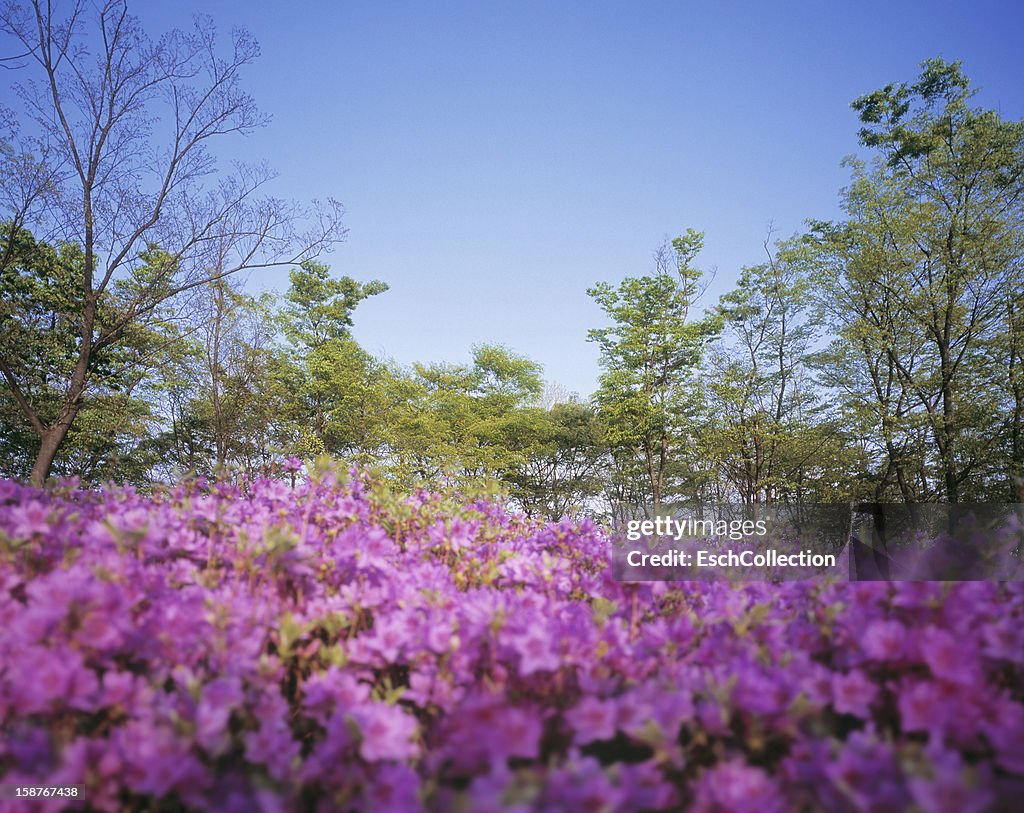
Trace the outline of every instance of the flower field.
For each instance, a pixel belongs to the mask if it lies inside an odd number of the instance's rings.
[[[1024,795],[1024,583],[618,583],[608,573],[609,543],[597,525],[535,524],[493,503],[425,493],[403,498],[371,480],[325,473],[304,482],[193,483],[144,497],[127,490],[75,491],[71,485],[44,493],[0,480],[0,783],[85,786],[83,799],[0,802],[11,810],[210,811],[580,811],[951,811],[1018,810]]]

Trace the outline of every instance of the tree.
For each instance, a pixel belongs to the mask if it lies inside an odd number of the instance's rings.
[[[864,479],[875,502],[894,501],[915,502],[934,498],[935,492],[929,459],[929,445],[918,400],[905,371],[916,372],[926,364],[923,338],[900,306],[899,291],[906,287],[902,264],[893,256],[892,247],[908,240],[913,225],[886,211],[891,203],[863,172],[863,165],[855,162],[855,182],[846,193],[845,204],[851,220],[841,225],[814,223],[813,239],[819,242],[821,308],[835,331],[832,343],[814,360],[822,383],[836,393],[842,418],[859,442],[870,465]]]
[[[228,467],[238,468],[250,474],[264,469],[291,452],[286,447],[291,437],[283,423],[295,391],[284,382],[293,376],[289,361],[275,343],[277,332],[274,322],[273,297],[267,294],[257,297],[247,296],[231,284],[232,280],[221,278],[204,288],[195,316],[196,357],[199,361],[191,378],[194,386],[188,407],[196,427],[200,427],[209,447],[214,471],[221,471]]]
[[[0,331],[6,342],[2,356],[7,369],[17,375],[20,394],[43,423],[55,421],[65,401],[64,385],[73,368],[78,331],[75,319],[75,300],[84,257],[79,247],[69,243],[58,248],[33,238],[25,229],[12,236],[0,225],[0,237],[11,251],[7,262],[0,272],[0,284],[5,294],[0,304]],[[156,312],[148,325],[137,324],[126,330],[122,342],[95,360],[90,390],[83,395],[79,416],[53,463],[54,473],[81,476],[95,481],[114,477],[129,482],[144,482],[147,473],[148,439],[157,418],[151,407],[155,400],[152,374],[162,355],[177,343],[176,336],[163,325],[164,312]],[[7,476],[26,477],[32,469],[38,437],[9,389],[0,389],[0,444],[5,449],[0,465]],[[130,281],[118,280],[99,302],[98,317],[101,330],[115,312],[114,298],[130,295]],[[164,262],[159,252],[145,252],[142,260],[148,264]]]
[[[350,338],[353,311],[366,298],[388,291],[388,285],[377,280],[366,283],[360,283],[349,277],[332,278],[328,266],[308,259],[290,272],[290,286],[286,296],[287,304],[283,323],[285,335],[296,345],[314,351],[333,340]]]
[[[877,410],[886,454],[884,480],[892,473],[904,498],[983,499],[1007,481],[1008,469],[1022,466],[1013,432],[1020,424],[1018,301],[1024,286],[1024,254],[1020,235],[1024,224],[1024,122],[1005,122],[995,112],[969,106],[973,93],[959,63],[927,60],[915,84],[890,84],[853,102],[862,122],[860,143],[881,153],[870,167],[855,162],[854,181],[844,200],[849,219],[841,227],[818,226],[827,273],[821,290],[827,291],[834,328],[861,356],[864,374],[859,383],[846,379],[852,391]]]
[[[292,344],[295,361],[304,371],[305,377],[297,386],[298,412],[294,417],[309,452],[327,452],[365,463],[377,449],[376,386],[381,376],[381,366],[351,338],[352,313],[365,298],[385,292],[389,286],[379,281],[361,283],[348,277],[333,278],[327,265],[307,260],[290,272],[291,284],[286,295],[287,304],[281,316],[282,331]]]
[[[520,410],[515,435],[510,439],[522,453],[523,461],[507,474],[512,499],[519,504],[528,516],[541,516],[554,521],[567,517],[578,519],[593,511],[593,503],[604,491],[607,462],[607,447],[604,441],[602,428],[592,407],[588,405],[570,401],[554,403],[550,408],[533,407]]]
[[[767,263],[742,269],[736,288],[723,296],[717,309],[723,324],[722,340],[709,360],[707,391],[710,403],[707,430],[701,433],[705,456],[715,461],[729,487],[728,497],[746,504],[808,501],[821,497],[820,483],[835,475],[838,427],[821,414],[821,402],[809,365],[818,327],[811,290],[806,246],[799,239],[777,244],[774,252],[766,239]]]
[[[230,47],[221,55],[211,21],[199,18],[192,33],[174,31],[152,42],[121,0],[108,0],[97,6],[77,0],[62,18],[50,4],[35,0],[25,6],[8,1],[0,5],[0,29],[19,43],[18,67],[31,75],[15,88],[21,104],[22,129],[9,135],[2,154],[7,171],[2,177],[0,271],[10,276],[26,229],[60,245],[77,244],[82,254],[71,295],[60,315],[72,324],[75,336],[61,370],[61,404],[47,415],[25,394],[26,372],[11,354],[9,338],[18,331],[17,316],[4,319],[0,356],[0,375],[39,443],[30,476],[31,483],[42,485],[106,358],[123,345],[132,330],[155,321],[163,302],[247,268],[294,264],[343,239],[339,205],[332,201],[312,211],[257,195],[272,175],[264,168],[236,167],[232,175],[218,173],[209,145],[224,135],[247,132],[265,123],[251,97],[240,88],[240,71],[258,55],[257,45],[245,31],[234,31]],[[142,255],[159,246],[162,263],[147,262]]]
[[[627,277],[617,288],[603,282],[587,291],[613,321],[609,327],[589,331],[589,338],[601,347],[602,376],[595,399],[608,442],[626,477],[636,474],[643,478],[645,495],[657,509],[668,492],[687,479],[692,470],[687,464],[686,445],[693,440],[692,431],[702,398],[697,370],[705,347],[717,329],[714,319],[688,321],[690,309],[698,293],[699,273],[691,264],[703,244],[703,234],[689,230],[685,236],[673,239],[671,251],[664,249],[657,254],[658,270],[654,276]]]
[[[524,409],[542,393],[541,367],[535,362],[498,345],[481,345],[473,348],[473,365],[419,364],[414,368],[418,394],[398,436],[399,445],[395,451],[406,457],[410,448],[404,445],[411,440],[420,477],[427,480],[447,476],[466,486],[475,486],[486,481],[504,481],[525,462],[520,436],[523,432]]]

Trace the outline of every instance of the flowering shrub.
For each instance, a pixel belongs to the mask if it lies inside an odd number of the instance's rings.
[[[617,583],[608,574],[609,543],[596,525],[534,524],[495,505],[421,493],[403,499],[367,479],[340,480],[330,473],[292,487],[277,481],[183,485],[145,498],[128,489],[91,493],[65,488],[43,493],[0,481],[0,783],[86,786],[82,807],[98,810],[335,811],[706,811],[874,810],[973,811],[1008,809],[1024,790],[1024,585],[988,583]],[[18,810],[57,810],[75,801],[7,802]]]

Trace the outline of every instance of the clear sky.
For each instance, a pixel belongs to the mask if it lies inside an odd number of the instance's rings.
[[[603,324],[601,310],[584,293],[594,282],[648,273],[654,248],[689,227],[707,232],[700,267],[717,272],[707,302],[729,288],[741,266],[761,262],[768,223],[783,237],[799,231],[805,219],[838,217],[838,193],[849,177],[839,161],[856,150],[857,120],[849,101],[892,81],[911,81],[924,58],[961,59],[980,94],[976,100],[1012,119],[1024,118],[1024,2],[594,2],[261,2],[230,0],[133,3],[151,33],[189,24],[192,12],[209,13],[221,28],[246,27],[259,39],[263,55],[244,80],[272,125],[247,139],[225,144],[221,155],[265,159],[281,174],[274,192],[290,198],[335,197],[347,207],[348,240],[325,259],[338,274],[385,280],[392,290],[359,306],[354,335],[370,352],[399,361],[467,361],[473,343],[499,342],[544,364],[546,377],[586,396],[596,387],[597,349],[586,340],[587,329]],[[286,274],[253,274],[250,288],[285,290]]]

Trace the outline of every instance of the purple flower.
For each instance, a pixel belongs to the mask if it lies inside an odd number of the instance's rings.
[[[110,652],[118,649],[124,640],[124,635],[119,625],[111,615],[98,608],[89,612],[82,620],[76,633],[75,637],[79,644],[99,652]]]
[[[910,803],[892,748],[888,743],[878,741],[870,727],[865,731],[856,731],[850,734],[838,756],[831,756],[823,772],[838,792],[858,810],[905,810]]]
[[[992,658],[1007,660],[1020,665],[1024,665],[1024,626],[1018,620],[1006,618],[996,620],[982,628],[981,635],[983,642],[983,650],[986,655]]]
[[[7,519],[9,530],[9,535],[14,539],[30,539],[36,534],[47,534],[50,529],[50,516],[51,512],[48,506],[37,500],[30,500],[10,508]]]
[[[585,743],[597,740],[608,740],[614,738],[616,731],[617,710],[616,704],[610,701],[587,696],[581,699],[566,715],[566,719],[575,732],[575,740],[580,743]]]
[[[742,760],[734,759],[721,763],[703,773],[696,784],[695,798],[691,810],[695,813],[785,813],[789,808],[777,784],[761,769],[745,764]]]
[[[520,708],[505,708],[499,719],[498,729],[501,733],[499,741],[499,752],[506,756],[534,759],[540,756],[540,743],[543,730],[542,721],[537,711]]]
[[[907,631],[903,624],[894,620],[878,620],[869,623],[863,634],[862,645],[864,652],[872,659],[882,661],[896,661],[906,657]]]
[[[18,770],[26,773],[49,769],[54,759],[55,752],[50,733],[47,729],[24,724],[8,728],[0,740],[0,754],[13,760]]]
[[[549,774],[543,803],[536,809],[586,813],[611,813],[620,809],[626,794],[623,789],[614,785],[599,763],[593,757],[582,757],[570,751],[570,758],[566,767]]]
[[[546,634],[544,630],[531,627],[521,632],[510,634],[507,639],[519,656],[519,670],[521,674],[528,675],[543,671],[557,671],[562,665],[561,659],[552,646],[551,638]]]
[[[11,664],[8,679],[12,684],[16,698],[16,706],[21,713],[43,712],[50,709],[51,705],[65,702],[75,683],[76,674],[84,668],[80,655],[72,650],[58,652],[45,647],[33,646],[21,652]]]
[[[398,661],[403,657],[408,644],[415,640],[415,633],[417,626],[415,616],[410,613],[400,613],[394,612],[383,616],[376,621],[372,633],[366,636],[361,636],[360,643],[365,646],[368,651],[377,655],[385,663],[390,663]]]
[[[1005,769],[1011,772],[1024,775],[1024,706],[1004,696],[999,698],[995,704],[993,719],[982,722],[982,729],[996,750],[996,762]]]
[[[779,680],[779,675],[764,669],[750,667],[738,671],[739,678],[734,694],[734,702],[738,707],[755,714],[768,715],[777,714],[786,710],[791,699],[787,682]]]
[[[129,788],[138,793],[162,797],[174,791],[195,790],[204,788],[210,780],[201,765],[189,751],[187,743],[176,738],[171,728],[151,721],[138,720],[129,722],[117,730],[112,743],[117,749],[124,772],[122,779]]]
[[[103,691],[102,704],[109,706],[120,706],[126,708],[132,704],[136,696],[136,690],[137,678],[130,673],[110,670],[103,675],[102,684]]]
[[[218,678],[203,687],[196,713],[196,739],[202,747],[212,754],[219,754],[228,744],[227,729],[232,709],[241,704],[244,698],[239,678]]]
[[[910,777],[908,784],[915,802],[927,813],[981,813],[988,808],[995,799],[995,795],[989,788],[991,777],[980,777],[967,769],[958,753],[932,746],[929,750],[934,775],[930,778]]]
[[[127,489],[40,492],[0,481],[0,526],[31,538],[0,557],[0,725],[0,763],[6,781],[82,780],[96,809],[119,809],[131,794],[174,798],[183,808],[272,813],[302,808],[416,811],[424,807],[489,811],[612,811],[688,809],[710,811],[973,809],[1011,797],[1024,770],[1024,710],[1019,693],[1024,587],[1019,584],[618,583],[609,574],[610,543],[595,524],[537,523],[481,499],[463,503],[424,491],[396,500],[356,472],[345,485],[332,474],[313,481],[189,482],[144,496]]]
[[[265,765],[271,776],[280,781],[284,781],[291,774],[293,760],[299,755],[300,745],[295,740],[285,720],[270,718],[262,720],[259,730],[247,732],[244,737],[246,758],[249,762]]]
[[[405,765],[380,764],[376,769],[372,777],[365,786],[363,796],[363,809],[377,813],[414,813],[423,809],[418,793],[419,789],[419,779],[415,772]]]
[[[325,671],[311,675],[303,684],[304,695],[303,706],[309,713],[319,716],[328,716],[337,706],[346,711],[349,707],[363,703],[369,699],[370,687],[359,681],[354,675],[344,672],[337,667],[332,667]]]
[[[841,713],[854,715],[866,720],[870,715],[870,706],[877,693],[877,687],[862,670],[854,670],[849,673],[833,675],[832,681],[833,703],[835,709]]]
[[[397,706],[380,703],[368,703],[353,711],[352,717],[358,724],[361,733],[360,753],[367,762],[375,762],[379,760],[404,760],[413,758],[418,754],[418,747],[412,740],[417,731],[416,720]]]
[[[979,674],[976,646],[970,639],[960,638],[959,640],[947,631],[929,626],[921,634],[920,650],[923,658],[935,676],[956,683],[971,685],[977,681]]]
[[[898,698],[898,706],[902,730],[907,732],[920,731],[942,731],[949,719],[950,715],[954,710],[948,691],[939,683],[931,681],[913,681],[901,687]]]

